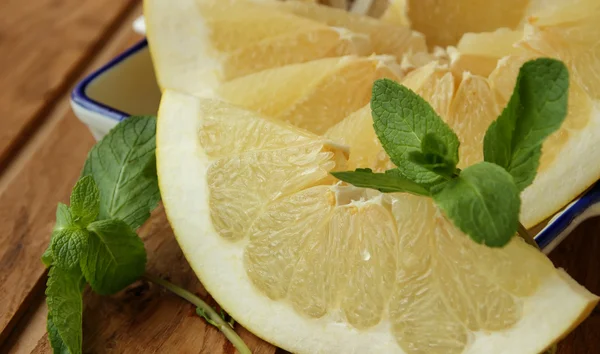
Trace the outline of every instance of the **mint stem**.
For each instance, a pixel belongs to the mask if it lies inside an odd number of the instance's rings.
[[[230,326],[227,322],[225,322],[217,312],[209,305],[192,293],[163,279],[147,274],[143,275],[147,280],[159,285],[191,303],[197,307],[202,309],[209,318],[213,321],[215,325],[233,345],[237,349],[240,354],[252,354],[251,351],[244,342]]]
[[[518,227],[518,233],[521,238],[525,240],[525,242],[539,250],[541,250],[539,246],[533,237],[523,225],[519,222]]]

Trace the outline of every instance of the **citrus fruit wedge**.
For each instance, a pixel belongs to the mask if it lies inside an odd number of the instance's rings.
[[[409,27],[390,24],[365,15],[355,13],[351,13],[340,9],[313,3],[294,1],[269,1],[272,6],[293,14],[318,21],[327,25],[346,28],[356,33],[361,33],[369,36],[375,53],[380,54],[390,54],[399,57],[407,53],[421,52],[427,50],[425,39],[422,34],[412,31]]]
[[[399,66],[391,56],[374,56],[366,57],[347,56],[335,58],[328,58],[266,70],[229,81],[223,84],[216,90],[216,94],[222,99],[248,109],[258,111],[264,115],[286,121],[319,134],[340,121],[349,114],[366,104],[370,100],[372,84],[376,79],[387,78],[398,80],[401,75]]]
[[[220,101],[165,90],[160,107],[157,132],[157,167],[162,198],[171,225],[186,257],[205,287],[227,312],[256,335],[287,350],[297,353],[451,353],[539,353],[566,334],[588,315],[598,299],[560,270],[556,270],[545,256],[515,237],[505,248],[495,249],[476,244],[450,224],[428,199],[402,194],[383,195],[376,191],[339,185],[327,173],[343,167],[348,147],[352,153],[353,135],[360,136],[362,131],[350,130],[345,133],[351,144],[345,149],[328,138],[313,134],[283,122],[266,118]]]
[[[275,10],[267,6],[243,0],[180,0],[175,2],[160,0],[145,0],[144,9],[149,45],[159,84],[162,89],[168,88],[195,94],[211,94],[213,89],[225,81],[265,69],[322,58],[352,54],[368,55],[373,52],[368,35],[353,33],[345,28],[335,28],[301,17]]]

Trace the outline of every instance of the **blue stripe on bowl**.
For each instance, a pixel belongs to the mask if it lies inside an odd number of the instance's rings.
[[[87,86],[96,78],[144,48],[149,44],[145,38],[88,76],[78,83],[72,92],[71,97],[75,103],[89,110],[100,114],[108,119],[120,121],[128,117],[129,114],[116,109],[94,100],[87,96],[86,91]],[[577,201],[570,206],[544,229],[534,237],[542,249],[546,247],[562,233],[571,223],[576,217],[580,215],[592,205],[600,202],[600,181]]]
[[[539,246],[543,249],[547,246],[564,231],[566,230],[573,220],[593,205],[600,202],[600,182],[598,182],[578,200],[571,205],[560,215],[548,225],[548,226],[535,236],[535,239]]]
[[[99,76],[110,70],[115,66],[122,62],[132,55],[145,48],[148,44],[147,39],[142,40],[122,53],[97,70],[86,77],[76,85],[71,94],[72,101],[86,109],[94,112],[113,120],[120,121],[130,116],[130,114],[108,106],[89,97],[86,92],[88,85]]]

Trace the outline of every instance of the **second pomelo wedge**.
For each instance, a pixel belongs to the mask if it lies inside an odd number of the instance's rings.
[[[163,89],[168,88],[190,93],[210,95],[222,82],[265,69],[327,57],[333,57],[351,54],[368,55],[373,52],[368,35],[353,33],[346,29],[332,27],[246,0],[181,0],[175,1],[145,0],[144,8],[149,45],[159,84]]]
[[[186,257],[208,291],[236,320],[259,336],[287,350],[298,353],[491,353],[539,353],[563,336],[588,315],[598,299],[552,265],[543,255],[516,237],[503,249],[492,249],[475,243],[454,228],[428,199],[401,194],[383,195],[375,191],[341,186],[330,179],[327,173],[338,167],[339,156],[346,156],[334,142],[281,122],[270,120],[218,101],[194,97],[166,90],[159,111],[157,138],[157,163],[160,187],[167,215]],[[353,130],[345,133],[353,143]]]

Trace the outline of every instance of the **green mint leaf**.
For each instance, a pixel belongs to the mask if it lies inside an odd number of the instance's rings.
[[[51,249],[53,264],[58,267],[68,270],[74,269],[79,266],[81,255],[84,253],[87,246],[89,235],[88,231],[75,227],[70,228],[62,228],[53,232],[51,239]]]
[[[53,234],[63,229],[72,227],[73,223],[73,219],[70,211],[68,206],[60,202],[57,207],[56,214],[56,220],[55,225],[53,230]],[[52,238],[48,247],[41,257],[43,264],[49,267],[53,263],[52,244]]]
[[[41,258],[42,262],[46,267],[50,267],[52,265],[53,261],[53,257],[51,247],[51,245],[49,245],[42,255]]]
[[[459,176],[434,188],[433,197],[436,203],[445,214],[458,228],[477,242],[492,247],[500,247],[505,245],[517,232],[519,220],[520,200],[519,191],[510,174],[501,167],[495,164],[486,162],[481,162],[463,170]]]
[[[429,133],[423,137],[421,144],[421,151],[416,150],[412,151],[408,154],[408,160],[446,179],[454,178],[458,173],[455,161],[448,157],[448,149],[445,143],[439,139],[436,135]]]
[[[448,148],[444,141],[438,138],[435,134],[427,133],[421,141],[421,150],[423,154],[440,156],[441,157],[448,159]]]
[[[411,151],[408,157],[410,161],[438,175],[448,179],[455,177],[459,173],[454,163],[437,154],[425,154],[419,151]]]
[[[65,228],[73,226],[73,218],[70,210],[68,206],[62,203],[58,203],[56,214],[56,220],[55,225],[53,230],[56,231]]]
[[[541,145],[548,136],[559,129],[567,114],[567,106],[569,81],[568,70],[562,62],[552,59],[542,58],[526,62],[520,69],[514,91],[507,105],[497,120],[490,125],[484,138],[484,160],[503,167],[512,175],[519,189],[523,190],[533,182],[536,174],[541,153]]]
[[[48,315],[47,320],[47,326],[48,338],[54,354],[71,354],[67,346],[63,341],[50,315]]]
[[[99,219],[119,219],[124,221],[135,230],[148,219],[152,210],[156,207],[160,199],[157,180],[155,156],[155,141],[156,117],[144,116],[142,117],[131,117],[118,124],[109,134],[93,147],[88,156],[83,171],[84,176],[92,176],[97,184],[100,192],[100,202]]]
[[[95,221],[99,214],[100,202],[100,197],[97,185],[96,184],[91,176],[86,176],[79,179],[72,191],[70,199],[70,209],[72,217],[74,218],[76,223],[84,227],[88,224]]]
[[[400,192],[406,192],[418,195],[430,195],[428,190],[419,184],[411,180],[406,178],[396,169],[387,171],[384,173],[375,173],[370,169],[356,169],[355,171],[337,172],[332,172],[331,174],[340,180],[351,184],[357,187],[375,189],[385,193]]]
[[[84,276],[94,291],[102,295],[113,294],[121,290],[135,281],[144,273],[146,262],[146,254],[143,243],[132,228],[126,222],[116,219],[99,221],[89,224],[87,229],[90,233],[86,250],[83,254],[80,263]]]
[[[81,273],[79,270],[73,271],[68,271],[55,267],[50,268],[46,291],[46,300],[48,307],[48,328],[51,345],[55,352],[62,353],[78,354],[82,352],[82,315],[83,309],[82,290],[83,290]]]
[[[432,184],[440,180],[440,176],[417,164],[409,159],[409,152],[414,151],[421,151],[424,138],[428,135],[435,135],[437,142],[442,142],[448,152],[444,156],[455,165],[459,162],[458,153],[459,141],[456,135],[452,130],[435,112],[428,102],[409,89],[391,80],[381,79],[374,82],[371,106],[375,131],[391,161],[396,165],[405,177],[421,184]]]

